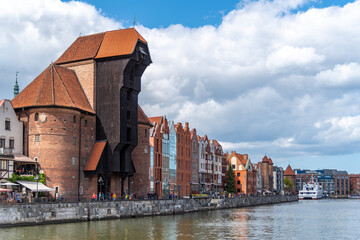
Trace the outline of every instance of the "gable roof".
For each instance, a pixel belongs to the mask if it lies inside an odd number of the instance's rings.
[[[105,32],[86,36],[79,37],[59,58],[56,62],[56,64],[60,64],[84,60],[105,58],[117,56],[130,55],[132,54],[138,41],[140,41],[147,44],[146,40],[133,28],[127,28],[129,29],[124,29]]]
[[[152,124],[157,123],[159,126],[162,121],[162,116],[158,116],[156,117],[150,117],[149,119]]]
[[[248,155],[246,154],[241,154],[235,153],[235,155],[240,161],[243,166],[246,166],[248,158]]]
[[[52,64],[47,68],[11,101],[14,109],[31,107],[54,106],[58,106],[78,109],[90,113],[95,114],[95,113],[91,106],[74,71]]]
[[[149,125],[150,127],[154,126],[152,124],[140,106],[139,104],[138,107],[138,124],[142,124]]]
[[[295,174],[293,170],[289,164],[288,166],[284,172],[284,176],[295,176]]]

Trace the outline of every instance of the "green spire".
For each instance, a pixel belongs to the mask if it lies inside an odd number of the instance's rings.
[[[18,73],[17,71],[16,74],[16,80],[13,90],[14,88],[14,97],[16,97],[19,93],[19,87],[17,79]]]

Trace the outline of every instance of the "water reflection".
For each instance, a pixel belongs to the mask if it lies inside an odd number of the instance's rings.
[[[246,208],[193,213],[181,215],[137,218],[90,222],[67,224],[37,226],[0,229],[0,239],[23,239],[30,240],[35,239],[53,240],[91,239],[98,240],[103,239],[107,240],[124,239],[168,239],[172,240],[183,239],[187,240],[194,239],[282,239],[357,239],[360,233],[359,227],[360,221],[358,217],[360,213],[359,200],[322,200],[320,201],[303,201],[295,203],[261,206]]]

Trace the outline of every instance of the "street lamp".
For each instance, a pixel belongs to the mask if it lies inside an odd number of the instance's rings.
[[[39,176],[37,173],[36,176],[34,178],[35,181],[36,179],[37,185],[36,198],[38,202],[38,186]]]
[[[99,202],[101,199],[101,190],[102,184],[104,180],[103,181],[102,176],[100,176],[98,181],[99,183],[100,192],[99,197]]]

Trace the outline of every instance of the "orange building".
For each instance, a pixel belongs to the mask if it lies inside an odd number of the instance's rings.
[[[233,150],[229,156],[227,153],[227,160],[230,164],[233,169],[235,174],[235,178],[236,192],[246,194],[246,195],[253,194],[255,195],[257,192],[257,172],[254,168],[247,154],[239,154],[234,151]]]
[[[190,196],[191,189],[190,185],[191,177],[191,133],[189,127],[189,123],[185,122],[185,127],[184,129],[181,123],[177,123],[175,126],[177,137],[177,179],[178,193],[180,197],[186,196]]]
[[[294,171],[293,170],[289,164],[288,166],[284,172],[284,181],[286,177],[288,179],[292,182],[293,186],[292,192],[295,194],[295,180],[296,176]]]

